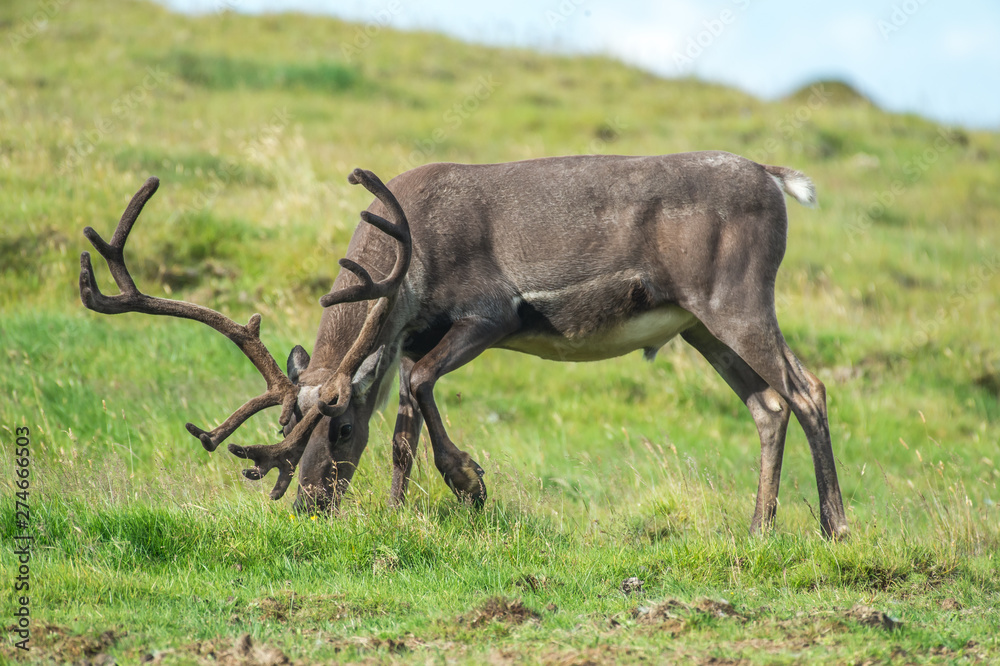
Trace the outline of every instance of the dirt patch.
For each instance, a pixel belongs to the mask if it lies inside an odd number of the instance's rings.
[[[354,650],[360,652],[370,651],[375,652],[383,650],[391,654],[404,654],[422,645],[415,637],[409,634],[409,638],[391,639],[382,639],[373,637],[355,636],[347,638],[330,639],[329,643],[337,653],[348,650]]]
[[[901,625],[900,621],[891,617],[883,612],[868,606],[858,604],[853,607],[846,613],[846,617],[863,625],[873,627],[879,627],[888,630],[895,630]]]
[[[292,594],[288,594],[277,597],[267,597],[257,602],[259,617],[262,621],[272,621],[285,622],[297,611],[301,610],[302,606],[301,599]]]
[[[655,625],[655,631],[658,633],[664,633],[674,637],[681,635],[688,627],[688,622],[683,618],[678,618],[667,618]]]
[[[291,664],[291,660],[278,648],[256,643],[249,634],[244,634],[235,640],[224,637],[203,641],[199,641],[174,649],[145,654],[140,661],[145,664],[159,664],[169,657],[173,661],[177,656],[199,665],[236,666],[280,666]]]
[[[746,616],[737,611],[735,607],[728,601],[703,598],[693,605],[674,599],[667,600],[650,607],[640,606],[632,609],[631,616],[642,624],[651,625],[657,625],[669,622],[674,625],[679,621],[683,623],[686,618],[698,613],[720,618],[735,618],[746,621]]]
[[[975,641],[970,639],[958,650],[942,645],[932,648],[929,653],[935,656],[944,657],[952,660],[962,656],[965,661],[973,661],[977,663],[985,662],[989,659],[989,655],[985,652],[975,650],[980,645]]]
[[[940,609],[947,611],[955,611],[962,610],[963,607],[960,602],[953,598],[948,598],[943,600],[940,604]]]
[[[472,627],[479,627],[494,621],[510,624],[521,624],[530,620],[540,620],[541,616],[533,610],[525,606],[521,600],[509,600],[502,597],[491,597],[467,615],[458,617],[458,622],[467,623]]]
[[[715,600],[706,598],[699,601],[696,606],[697,610],[715,617],[723,618],[732,617],[745,620],[747,618],[737,611],[731,603],[725,600]]]
[[[622,662],[646,661],[644,653],[636,648],[611,644],[605,644],[598,647],[557,651],[542,654],[539,661],[546,666],[600,666]],[[525,663],[524,655],[520,654],[518,659],[511,663]],[[663,655],[657,655],[661,660]]]
[[[64,627],[47,624],[33,627],[31,632],[30,653],[20,650],[11,645],[5,644],[0,652],[5,657],[20,661],[30,655],[32,661],[52,661],[58,663],[69,663],[91,665],[115,663],[115,659],[105,652],[114,646],[127,632],[116,629],[111,629],[98,633],[76,634]],[[8,633],[17,627],[7,627]]]
[[[691,606],[678,600],[670,599],[650,607],[643,606],[639,606],[631,610],[631,616],[641,624],[657,624],[669,620],[682,619],[681,615],[691,612]]]
[[[748,618],[740,613],[729,601],[704,598],[692,605],[676,599],[670,599],[651,606],[638,606],[631,610],[631,617],[650,631],[667,633],[673,636],[678,636],[687,630],[695,616],[704,615],[719,618],[734,618],[744,622]],[[618,626],[615,621],[612,626]]]

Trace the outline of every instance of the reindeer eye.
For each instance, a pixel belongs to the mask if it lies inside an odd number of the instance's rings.
[[[342,439],[349,437],[353,431],[353,426],[350,424],[343,424],[340,428],[339,433],[339,437]]]

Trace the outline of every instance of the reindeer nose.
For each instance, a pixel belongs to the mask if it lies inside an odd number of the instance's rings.
[[[304,491],[301,485],[295,501],[293,504],[293,511],[299,515],[311,515],[325,512],[331,506],[331,498],[323,492],[310,492]]]

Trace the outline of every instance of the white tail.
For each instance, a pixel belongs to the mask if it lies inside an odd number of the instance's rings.
[[[764,169],[769,173],[778,185],[780,189],[803,205],[811,208],[816,206],[817,201],[815,187],[810,178],[799,171],[785,167],[778,166],[764,165]]]

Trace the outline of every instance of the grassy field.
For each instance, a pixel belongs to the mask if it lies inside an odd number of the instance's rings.
[[[466,45],[432,34],[403,34],[314,17],[179,16],[139,2],[14,2],[0,6],[0,356],[0,437],[4,459],[0,562],[8,591],[20,575],[15,535],[35,537],[30,566],[30,651],[17,650],[18,593],[3,595],[0,660],[44,663],[468,663],[943,663],[1000,661],[1000,507],[1000,347],[1000,134],[941,127],[920,117],[885,114],[842,85],[820,82],[776,103],[693,80],[663,80],[600,57],[571,58]],[[269,501],[270,480],[254,484],[240,476],[241,462],[223,451],[208,455],[182,424],[212,425],[260,389],[260,378],[236,348],[202,325],[132,315],[105,317],[83,309],[76,286],[85,225],[109,235],[129,198],[149,174],[163,180],[130,240],[131,268],[144,292],[200,302],[242,321],[260,311],[264,340],[281,363],[296,342],[311,348],[320,308],[368,195],[345,180],[356,165],[387,178],[426,161],[488,162],[573,153],[651,154],[719,148],[803,170],[818,183],[819,209],[790,206],[789,248],[778,282],[779,319],[792,348],[827,385],[833,441],[853,535],[848,543],[826,543],[818,533],[815,483],[805,438],[790,424],[776,529],[764,538],[747,537],[759,456],[755,427],[744,407],[697,353],[676,340],[651,365],[634,356],[596,364],[556,364],[507,352],[491,352],[440,382],[437,392],[452,437],[486,469],[491,499],[479,513],[457,504],[421,448],[407,507],[387,509],[393,405],[374,417],[369,449],[338,516],[293,516],[289,500]],[[18,526],[16,435],[30,438],[29,521]],[[276,411],[258,415],[233,438],[240,443],[276,442]]]

